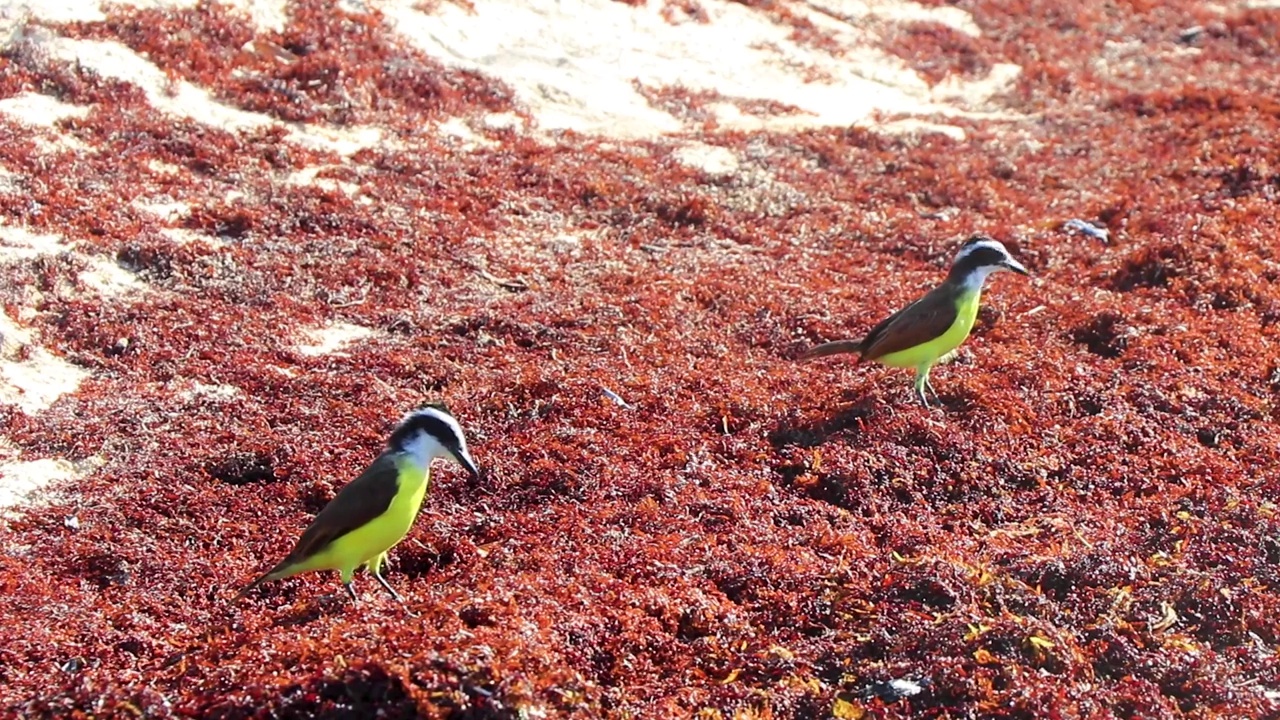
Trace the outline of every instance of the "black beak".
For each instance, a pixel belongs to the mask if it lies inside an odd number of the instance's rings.
[[[1029,276],[1030,274],[1026,267],[1015,260],[1010,259],[1002,263],[1004,267],[1012,271],[1025,276]]]
[[[452,453],[454,459],[470,474],[472,478],[478,480],[480,476],[479,468],[466,450],[460,449]]]

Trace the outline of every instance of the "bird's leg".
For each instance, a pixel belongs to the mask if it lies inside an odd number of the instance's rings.
[[[353,588],[353,584],[351,580],[346,580],[343,584],[353,603],[354,604],[358,604],[358,598]]]
[[[924,385],[927,391],[933,394],[934,398],[939,401],[942,400],[932,385],[929,377],[929,373],[926,369],[924,376]]]
[[[914,392],[924,407],[929,408],[930,406],[925,392],[925,388],[928,382],[927,370],[918,370],[914,384]]]
[[[371,568],[371,573],[375,578],[390,594],[395,600],[402,604],[405,604],[403,599],[389,584],[378,571]]]
[[[390,585],[381,574],[381,567],[387,554],[383,553],[374,557],[366,564],[366,568],[375,578],[382,587],[398,602],[402,605],[405,605],[405,601]]]

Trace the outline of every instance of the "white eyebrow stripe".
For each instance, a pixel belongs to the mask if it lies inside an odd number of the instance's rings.
[[[457,420],[450,415],[441,414],[441,418],[446,422],[456,435],[458,446],[461,450],[465,451],[467,446],[465,437],[461,427]]]
[[[431,416],[445,423],[452,430],[456,437],[461,448],[466,448],[466,440],[459,422],[449,414],[434,408],[424,408],[409,412],[401,419],[400,427],[416,417]]]
[[[990,239],[985,239],[962,248],[955,258],[954,262],[958,262],[979,249],[985,248],[994,250],[1002,255],[1009,258],[1010,256],[1006,248],[998,241]]]

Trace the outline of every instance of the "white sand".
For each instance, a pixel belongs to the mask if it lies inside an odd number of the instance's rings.
[[[205,90],[183,80],[174,80],[154,64],[123,44],[111,41],[86,40],[63,37],[41,28],[28,30],[28,38],[39,45],[53,61],[80,66],[106,77],[135,85],[144,92],[153,107],[168,114],[189,119],[232,132],[251,131],[272,126],[287,128],[289,140],[305,147],[330,151],[342,156],[348,156],[362,149],[378,145],[383,137],[383,130],[371,127],[331,128],[317,125],[281,123],[264,114],[245,111],[218,102]]]
[[[14,405],[28,415],[45,411],[60,398],[77,390],[90,373],[39,345],[34,333],[4,312],[0,312],[0,402]],[[0,225],[0,273],[8,264],[26,262],[42,255],[69,254],[88,266],[78,278],[90,290],[106,299],[141,289],[142,285],[134,275],[109,259],[74,252],[73,245],[58,235],[32,232],[25,228]],[[45,458],[19,462],[15,452],[0,454],[0,509],[25,501],[45,485],[57,481],[73,479],[92,469],[89,465],[78,467],[61,458]],[[8,446],[4,438],[0,437],[0,447]]]
[[[802,108],[803,115],[749,115],[726,113],[719,121],[730,129],[796,129],[815,126],[871,124],[874,113],[970,116],[996,110],[985,105],[1019,73],[1015,65],[997,65],[988,78],[970,82],[954,81],[934,90],[900,60],[868,45],[863,27],[870,20],[894,22],[930,20],[975,36],[979,30],[968,14],[957,8],[928,8],[912,2],[835,0],[787,6],[835,36],[846,52],[840,57],[790,41],[791,29],[773,22],[766,14],[727,0],[704,0],[710,23],[669,24],[660,14],[660,2],[637,8],[610,0],[476,0],[474,13],[457,3],[438,3],[427,13],[416,0],[385,0],[377,4],[401,34],[428,54],[450,64],[495,76],[512,86],[544,131],[567,130],[635,139],[698,129],[649,104],[633,85],[657,88],[681,86],[698,91],[715,91],[729,98],[776,101]]]
[[[303,337],[307,338],[307,342],[297,345],[296,350],[305,356],[319,356],[334,353],[353,342],[372,336],[374,332],[371,328],[341,322],[337,322],[324,326],[305,329],[299,332]]]
[[[71,483],[88,474],[103,464],[103,459],[96,455],[75,464],[65,459],[50,458],[22,461],[18,460],[18,450],[0,437],[0,518],[5,515],[7,509],[19,505],[38,505],[49,497],[44,489],[54,483]]]
[[[40,489],[54,482],[70,480],[77,477],[74,466],[66,460],[45,458],[31,461],[0,462],[0,513],[6,508],[20,503],[38,500],[37,494]]]
[[[285,177],[285,182],[292,185],[307,186],[314,186],[332,192],[340,192],[349,197],[356,198],[361,202],[366,204],[373,202],[367,197],[361,196],[361,189],[359,185],[333,178],[319,177],[320,173],[337,166],[327,165],[307,167],[289,174]]]
[[[28,92],[0,100],[0,112],[20,122],[35,126],[51,127],[61,120],[74,117],[83,118],[88,114],[90,107],[65,103],[50,96],[32,92]]]
[[[78,276],[82,282],[103,296],[115,296],[142,289],[143,285],[136,276],[113,261],[99,256],[74,252],[75,246],[59,236],[45,233],[34,233],[22,227],[0,225],[0,264],[14,260],[28,260],[41,255],[68,253],[89,267]]]
[[[34,344],[31,331],[22,327],[5,313],[0,312],[0,402],[17,405],[24,413],[33,414],[47,408],[60,397],[76,390],[81,382],[88,376],[88,372]]]

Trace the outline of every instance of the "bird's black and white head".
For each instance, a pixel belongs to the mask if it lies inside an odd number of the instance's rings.
[[[984,235],[975,235],[967,240],[958,252],[949,273],[948,280],[973,289],[980,289],[988,276],[999,271],[1011,271],[1024,275],[1029,275],[1028,270],[1011,255],[1001,242]]]
[[[435,458],[445,458],[453,460],[475,477],[479,477],[479,470],[469,453],[464,435],[459,423],[443,404],[429,404],[407,413],[393,431],[388,441],[390,451],[408,453],[417,462],[425,467]]]

